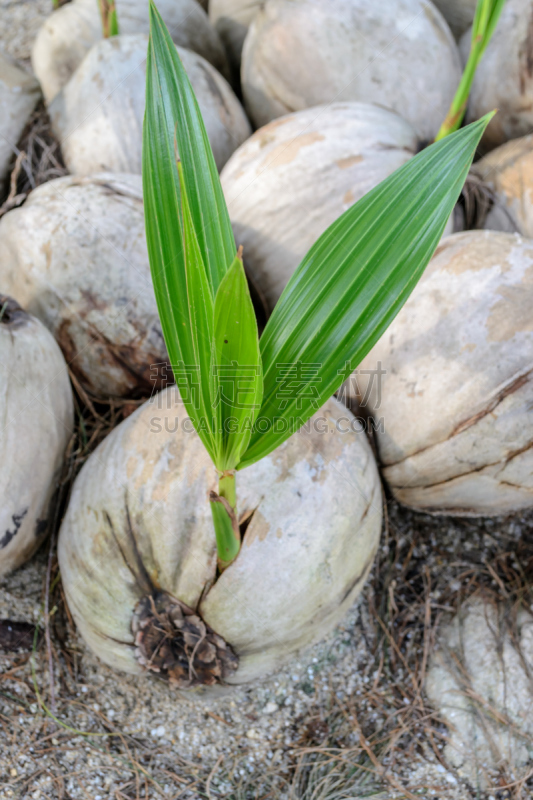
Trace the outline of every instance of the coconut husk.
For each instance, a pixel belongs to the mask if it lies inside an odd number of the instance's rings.
[[[0,198],[5,191],[9,169],[13,156],[17,154],[17,143],[40,97],[40,92],[38,84],[34,77],[18,66],[16,62],[0,52],[0,107],[2,111],[0,118]]]
[[[46,102],[50,103],[60,90],[70,79],[93,45],[102,39],[102,24],[97,0],[73,0],[52,13],[42,26],[36,38],[32,52],[32,67],[41,85]],[[198,53],[222,73],[227,73],[228,68],[222,44],[217,34],[210,24],[206,14],[197,0],[161,0],[158,4],[158,9],[173,39],[177,45]],[[120,34],[149,33],[149,4],[143,0],[116,0],[116,7]]]
[[[213,523],[206,493],[217,484],[214,468],[181,403],[177,390],[171,387],[145,404],[114,430],[87,461],[75,483],[58,542],[61,573],[69,607],[86,642],[102,660],[123,671],[142,674],[150,662],[170,679],[173,669],[178,686],[188,679],[189,664],[201,675],[191,651],[204,633],[214,647],[201,684],[242,683],[269,673],[333,627],[360,592],[371,565],[381,530],[381,489],[375,463],[365,435],[349,411],[332,399],[315,415],[307,431],[294,435],[271,455],[238,474],[239,518],[244,541],[237,559],[219,576]],[[143,619],[157,593],[179,600],[181,632],[192,625],[188,652],[170,629],[166,638],[175,658],[164,668],[154,655],[161,638],[139,638],[139,622],[131,623],[135,608]],[[231,651],[239,660],[237,670],[232,669]],[[162,629],[167,631],[169,612],[165,611]]]
[[[23,564],[37,550],[48,530],[48,517],[67,445],[73,432],[73,401],[66,365],[60,350],[53,338],[42,324],[23,310],[16,301],[6,295],[0,294],[0,383],[2,390],[0,401],[0,411],[3,422],[1,434],[2,463],[0,473],[0,576]]]
[[[60,141],[65,162],[71,173],[88,175],[100,171],[141,173],[142,130],[145,108],[147,34],[117,36],[96,43],[69,82],[59,93],[49,107],[54,133]],[[199,105],[217,165],[220,170],[234,150],[250,135],[250,126],[241,105],[226,80],[200,55],[178,47],[179,54],[189,77]]]
[[[533,505],[533,252],[532,242],[519,236],[489,231],[474,231],[446,237],[441,243],[414,292],[384,335],[358,368],[356,377],[361,397],[368,410],[379,422],[375,429],[383,476],[397,499],[414,508],[435,513],[490,516],[513,512]],[[383,372],[381,382],[375,377],[378,366]]]
[[[46,325],[59,343],[76,377],[86,389],[98,396],[146,396],[171,380],[151,279],[145,237],[141,176],[105,174],[84,178],[69,176],[47,182],[33,191],[24,205],[5,214],[0,221],[0,260],[3,286]]]
[[[422,141],[433,141],[447,112],[461,76],[461,63],[456,43],[444,19],[431,3],[424,0],[333,0],[325,4],[322,0],[270,0],[256,13],[243,47],[241,78],[246,108],[257,128],[284,114],[325,103],[355,101],[375,103],[401,114],[413,127]]]

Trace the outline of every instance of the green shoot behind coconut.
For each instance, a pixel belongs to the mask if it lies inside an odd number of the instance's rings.
[[[192,88],[165,25],[152,2],[143,147],[143,184],[147,239],[152,276],[166,345],[185,408],[219,475],[218,489],[209,495],[221,572],[238,557],[241,541],[237,509],[236,472],[268,456],[304,424],[328,400],[386,330],[410,294],[434,252],[466,178],[478,143],[492,114],[428,147],[362,198],[330,226],[309,251],[290,280],[260,338],[245,275],[241,251],[237,251],[214,159]]]

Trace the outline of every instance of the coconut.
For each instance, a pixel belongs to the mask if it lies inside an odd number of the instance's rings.
[[[136,674],[152,670],[179,687],[219,683],[237,684],[253,680],[275,669],[301,649],[321,637],[338,622],[360,592],[373,560],[381,529],[381,488],[373,455],[358,422],[342,405],[331,399],[302,430],[266,458],[237,474],[240,520],[244,538],[239,556],[220,576],[216,573],[217,552],[207,493],[217,482],[214,468],[173,386],[149,401],[117,427],[89,458],[77,479],[60,533],[59,562],[69,607],[84,639],[103,661],[119,669]]]
[[[53,130],[60,141],[65,162],[71,173],[88,175],[102,170],[136,173],[141,173],[142,129],[145,105],[147,34],[117,36],[100,41],[93,47],[69,82],[59,93],[49,107]],[[207,61],[197,54],[178,47],[178,51],[192,84],[203,118],[218,168],[222,167],[234,151],[250,134],[250,126],[240,103],[227,82]]]
[[[0,52],[0,196],[3,190],[10,163],[15,152],[15,147],[26,124],[40,97],[39,87],[37,81],[25,71],[18,67],[15,61],[9,58]]]
[[[483,225],[487,229],[511,232],[518,232],[527,237],[533,238],[533,136],[529,135],[509,142],[497,148],[476,163],[474,171],[489,189],[491,203]]]
[[[40,29],[32,50],[32,65],[41,85],[47,104],[51,101],[70,78],[94,44],[102,39],[102,24],[97,0],[74,0],[53,12]],[[176,44],[198,53],[223,73],[228,69],[222,43],[211,25],[205,12],[195,0],[159,0],[158,8]],[[149,33],[149,3],[144,0],[115,0],[120,34]]]
[[[488,126],[482,140],[483,148],[489,150],[509,140],[529,134],[533,126],[533,71],[531,41],[531,29],[533,18],[533,0],[506,0],[496,28],[476,72],[469,97],[466,120],[470,122],[493,110],[499,110]],[[470,48],[471,32],[470,28],[463,36],[460,43],[461,54],[465,63]]]
[[[93,393],[106,396],[111,395],[149,394],[164,378],[167,358],[153,291],[146,248],[141,180],[140,176],[101,174],[88,178],[64,177],[45,183],[33,191],[23,206],[6,214],[0,221],[0,273],[2,285],[52,331],[78,379]]]
[[[414,155],[418,148],[417,136],[411,125],[396,114],[374,105],[359,103],[333,103],[288,115],[261,128],[234,153],[220,176],[237,242],[243,245],[246,266],[270,306],[274,305],[298,264],[322,232],[350,206]]]
[[[517,235],[489,231],[473,231],[444,238],[414,292],[382,338],[360,365],[356,377],[363,402],[376,419],[376,434],[383,475],[396,498],[404,504],[425,511],[466,515],[500,515],[533,506],[533,242]]]
[[[446,20],[455,38],[459,39],[468,27],[473,23],[477,0],[433,0],[434,4],[442,14]]]
[[[240,68],[242,49],[249,26],[261,4],[261,0],[211,0],[209,11],[209,17],[220,37],[226,49],[231,66],[237,74]]]
[[[256,126],[260,126],[282,115],[319,104],[346,100],[372,102],[398,112],[411,123],[422,140],[432,140],[439,130],[461,77],[461,65],[456,43],[443,17],[428,0],[381,0],[380,4],[369,0],[304,0],[269,0],[255,16],[244,43],[241,78],[246,106]]]
[[[48,528],[48,516],[52,497],[56,488],[65,450],[73,431],[73,402],[67,368],[60,350],[52,336],[38,320],[22,310],[15,300],[0,294],[0,383],[3,389],[0,396],[2,461],[0,472],[0,576],[15,569],[30,557],[41,543]]]

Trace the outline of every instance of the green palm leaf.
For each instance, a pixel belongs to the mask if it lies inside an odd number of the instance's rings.
[[[255,462],[274,450],[309,418],[336,390],[382,335],[403,305],[422,274],[438,243],[464,183],[480,138],[492,115],[488,116],[430,146],[404,165],[345,212],[319,239],[304,258],[285,289],[268,322],[260,341],[263,364],[264,397],[254,433],[238,469]]]

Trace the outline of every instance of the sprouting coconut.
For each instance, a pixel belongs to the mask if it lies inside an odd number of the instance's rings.
[[[459,39],[466,30],[473,23],[477,0],[433,0],[434,4],[440,11],[446,20],[455,38]]]
[[[15,569],[31,556],[41,543],[48,529],[50,503],[56,489],[65,451],[73,430],[73,401],[66,364],[59,348],[51,335],[38,320],[23,310],[15,300],[0,294],[0,393],[2,465],[0,472],[0,576]]]
[[[147,395],[163,381],[167,359],[152,286],[146,249],[141,181],[140,176],[102,174],[88,178],[64,177],[45,183],[33,191],[23,206],[6,214],[0,221],[0,273],[2,286],[45,324],[55,336],[78,379],[96,395]]]
[[[93,45],[102,38],[102,22],[97,0],[73,0],[52,13],[42,26],[36,38],[32,52],[32,66],[41,85],[46,102],[50,102],[71,77]],[[205,12],[196,0],[161,0],[160,10],[169,27],[173,39],[177,45],[198,53],[224,74],[228,70],[223,47],[218,35],[210,24]],[[120,34],[148,33],[149,24],[148,17],[149,4],[144,0],[115,0]]]
[[[319,104],[349,100],[375,103],[398,112],[411,123],[421,139],[429,141],[435,137],[445,116],[461,76],[461,62],[455,41],[441,13],[427,0],[330,0],[327,4],[320,0],[270,0],[259,11],[253,20],[244,44],[241,76],[245,104],[256,126],[260,126],[282,115]]]
[[[4,189],[9,166],[15,152],[15,147],[23,130],[41,95],[36,79],[18,66],[15,61],[9,58],[0,52],[0,196]]]
[[[178,388],[166,389],[117,428],[90,458],[77,479],[60,534],[59,557],[68,602],[89,645],[106,661],[131,672],[152,671],[179,687],[242,682],[263,675],[330,629],[360,590],[378,542],[381,514],[381,489],[369,446],[356,419],[330,396],[393,318],[427,265],[456,201],[488,117],[435,144],[406,163],[337,219],[309,250],[260,335],[243,267],[242,248],[236,247],[217,169],[190,81],[161,18],[152,3],[143,148],[143,190],[149,258],[161,322]]]
[[[249,26],[261,4],[261,0],[211,0],[209,7],[209,17],[225,46],[231,66],[235,72],[239,71],[243,45]]]
[[[89,459],[76,481],[60,534],[59,561],[69,607],[85,640],[104,662],[128,672],[151,671],[178,687],[250,681],[278,667],[299,650],[322,636],[339,621],[361,590],[373,560],[381,529],[381,488],[372,452],[353,415],[332,399],[310,421],[307,432],[296,434],[266,459],[239,474],[240,524],[244,537],[240,557],[217,578],[217,552],[207,492],[216,487],[216,471],[173,386],[146,403],[114,430]]]
[[[474,77],[466,115],[467,121],[477,119],[488,111],[497,108],[498,112],[489,125],[481,143],[488,151],[509,140],[529,134],[533,126],[533,81],[531,35],[533,20],[533,0],[506,0],[497,26]],[[462,36],[460,47],[464,61],[470,44],[470,30]]]
[[[304,255],[327,227],[355,202],[416,153],[419,145],[415,131],[410,124],[394,113],[374,105],[361,103],[336,103],[304,110],[276,120],[261,128],[234,153],[220,176],[236,240],[243,245],[247,268],[272,308]]]
[[[510,141],[495,149],[475,164],[474,173],[480,177],[489,191],[484,196],[488,211],[483,225],[486,229],[520,233],[526,237],[533,238],[533,134]]]
[[[359,392],[369,411],[376,417],[378,449],[385,479],[400,502],[424,511],[470,515],[498,515],[533,506],[533,242],[517,235],[488,231],[474,231],[451,236],[442,241],[418,286],[390,328],[361,364],[356,376]]]
[[[116,36],[99,42],[93,47],[69,82],[56,97],[49,107],[53,129],[61,144],[65,162],[70,172],[77,174],[90,174],[103,170],[136,173],[141,173],[142,127],[145,103],[146,53],[148,38],[146,34]],[[251,133],[250,126],[242,107],[226,80],[204,59],[195,53],[178,47],[179,53],[194,88],[218,167],[222,167],[234,151]]]

